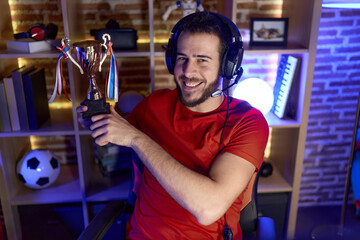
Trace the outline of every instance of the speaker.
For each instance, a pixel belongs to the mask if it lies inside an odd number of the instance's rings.
[[[26,32],[22,32],[14,34],[14,38],[17,39],[27,38],[31,38],[38,41],[48,39],[55,39],[57,35],[58,29],[57,25],[56,25],[52,23],[46,24],[48,25],[40,24],[32,27]]]
[[[222,59],[220,69],[220,75],[225,78],[230,79],[240,70],[244,52],[243,44],[241,35],[236,25],[229,19],[219,14],[212,12],[207,12],[218,19],[225,27],[229,29],[232,35],[233,39],[232,45],[225,49]],[[167,48],[165,54],[166,63],[168,70],[171,74],[174,74],[174,66],[175,68],[177,50],[176,48],[177,40],[180,34],[179,30],[182,24],[194,15],[203,12],[197,12],[184,17],[175,25],[171,32],[171,36],[168,42]],[[222,28],[222,26],[219,27]]]
[[[113,43],[112,47],[114,50],[129,49],[135,49],[137,46],[137,32],[135,29],[129,28],[122,28],[114,29],[102,28],[104,29],[92,30],[91,35],[93,35],[95,39],[101,42],[103,42],[102,38],[103,34],[108,33],[109,34],[111,38],[111,42]]]
[[[267,177],[272,175],[273,169],[272,164],[269,162],[263,162],[262,166],[260,170],[260,173],[262,177]]]

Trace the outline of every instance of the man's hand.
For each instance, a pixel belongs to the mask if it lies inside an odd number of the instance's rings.
[[[84,119],[83,117],[83,113],[87,111],[87,106],[85,105],[81,105],[77,107],[76,112],[77,110],[78,115],[77,119],[80,124],[82,127],[87,129],[90,130],[90,126],[92,123],[91,119]]]
[[[101,146],[111,143],[122,146],[130,147],[131,143],[134,138],[144,134],[134,127],[126,120],[118,114],[113,106],[110,106],[110,114],[104,114],[96,115],[91,118],[92,124],[90,125],[90,129],[92,132],[91,136],[95,139],[95,143]]]

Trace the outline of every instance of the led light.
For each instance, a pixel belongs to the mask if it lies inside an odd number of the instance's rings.
[[[250,105],[259,110],[265,115],[270,111],[274,101],[273,91],[269,85],[264,81],[260,79],[256,78],[249,78],[240,82],[236,87],[233,92],[232,96],[235,98],[247,101]]]
[[[334,3],[330,4],[331,3],[327,4],[323,4],[322,7],[327,8],[339,8],[356,9],[360,9],[360,3]]]
[[[355,9],[359,9],[360,7],[360,0],[323,0],[322,7],[327,8],[338,8]]]

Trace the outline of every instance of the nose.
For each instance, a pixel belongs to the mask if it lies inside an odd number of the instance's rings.
[[[194,61],[188,60],[187,62],[183,64],[183,71],[184,75],[188,78],[194,77],[196,72],[197,72],[196,63]]]

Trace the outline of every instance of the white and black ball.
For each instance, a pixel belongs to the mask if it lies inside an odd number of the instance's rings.
[[[23,182],[25,186],[35,189],[40,189],[45,188],[53,184],[58,177],[60,173],[60,163],[57,157],[49,150],[37,149],[38,150],[33,150],[23,156],[21,160],[17,164],[17,174],[19,179]]]

